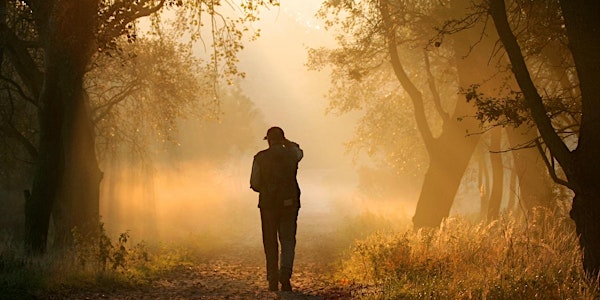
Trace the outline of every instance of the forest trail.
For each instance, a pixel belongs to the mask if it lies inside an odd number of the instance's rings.
[[[308,262],[298,262],[295,267],[295,272],[292,280],[293,292],[268,292],[264,268],[259,260],[250,261],[249,257],[222,255],[211,260],[179,267],[173,272],[152,280],[150,283],[134,287],[115,288],[110,290],[95,289],[89,286],[83,290],[67,290],[47,295],[39,295],[41,299],[308,299],[312,300],[323,299],[351,299],[350,292],[335,283],[328,274],[321,266]]]
[[[78,289],[68,288],[46,295],[35,295],[42,299],[167,299],[352,299],[350,286],[340,284],[334,277],[339,260],[354,239],[337,231],[342,217],[332,215],[329,208],[325,206],[324,201],[312,203],[308,201],[306,207],[302,208],[298,221],[298,230],[294,271],[291,281],[293,292],[270,292],[266,281],[265,262],[261,239],[260,221],[257,215],[241,214],[224,218],[228,220],[235,219],[241,225],[222,227],[212,238],[204,240],[202,253],[196,253],[192,263],[177,266],[176,270],[152,279],[149,283],[125,287],[112,287],[108,289],[104,287],[90,286]]]
[[[293,292],[269,292],[267,283],[261,241],[251,236],[248,241],[241,241],[236,245],[229,244],[199,258],[195,262],[178,265],[174,271],[158,276],[147,283],[133,286],[108,288],[104,287],[88,286],[76,289],[66,288],[46,295],[36,295],[38,299],[54,300],[59,299],[113,299],[117,300],[126,299],[308,299],[312,300],[323,299],[352,299],[351,292],[348,286],[343,286],[334,279],[337,251],[332,251],[328,242],[332,236],[313,236],[300,235],[296,251],[296,257],[292,281]]]

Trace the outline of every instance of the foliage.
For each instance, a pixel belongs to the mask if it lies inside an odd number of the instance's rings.
[[[31,287],[41,287],[44,283],[44,279],[49,273],[48,263],[33,259],[25,255],[22,250],[15,246],[14,242],[8,239],[3,239],[0,249],[0,289],[2,292],[2,297],[9,299],[16,299],[23,298],[30,293]]]
[[[206,73],[211,73],[218,77],[225,79],[228,84],[232,84],[237,76],[244,78],[245,73],[237,69],[237,54],[244,49],[243,36],[250,35],[249,40],[257,39],[260,35],[260,29],[252,30],[249,24],[259,20],[260,8],[279,7],[279,0],[249,0],[241,1],[237,6],[227,0],[226,5],[220,1],[209,0],[193,0],[189,1],[177,1],[176,5],[172,6],[175,17],[173,21],[173,28],[184,37],[189,37],[191,43],[200,42],[205,46],[209,44],[210,54],[206,66]]]
[[[138,157],[145,157],[153,146],[175,141],[178,120],[188,117],[207,118],[213,115],[218,107],[211,92],[211,75],[202,73],[199,67],[200,62],[186,45],[180,43],[165,34],[162,39],[138,38],[135,43],[129,43],[123,40],[119,41],[119,46],[123,51],[116,56],[98,54],[93,62],[91,71],[86,75],[86,89],[90,97],[92,117],[96,125],[98,153],[101,159],[121,151],[129,152]]]
[[[522,48],[524,57],[529,68],[536,71],[531,72],[531,76],[541,94],[542,100],[554,127],[564,139],[578,134],[581,115],[581,99],[577,91],[577,87],[574,63],[567,47],[568,41],[560,10],[559,1],[511,1],[507,11],[509,20],[514,27],[513,31]],[[511,126],[518,127],[522,125],[530,127],[534,126],[534,122],[527,106],[522,92],[518,90],[513,81],[509,79],[503,88],[507,90],[503,97],[483,93],[478,90],[479,85],[473,85],[460,91],[466,96],[468,101],[473,101],[478,109],[476,117],[485,126]],[[487,8],[484,4],[480,9],[487,13]],[[505,62],[507,69],[513,68]]]
[[[235,78],[246,76],[236,66],[238,53],[242,50],[247,34],[251,41],[260,35],[260,30],[252,30],[249,24],[258,21],[260,9],[279,6],[278,1],[250,0],[242,2],[238,5],[211,0],[169,0],[165,1],[145,0],[139,1],[101,0],[98,7],[98,25],[96,37],[97,51],[87,74],[86,88],[92,104],[92,115],[99,137],[98,145],[102,152],[123,142],[131,146],[132,151],[140,151],[147,145],[140,133],[139,125],[158,134],[161,141],[172,139],[176,119],[182,116],[197,116],[204,117],[215,114],[218,107],[218,85],[221,78],[231,84]],[[19,56],[1,55],[0,97],[4,100],[0,102],[0,159],[15,169],[23,166],[15,162],[33,162],[37,154],[37,135],[39,131],[36,112],[39,108],[36,91],[41,89],[41,79],[36,81],[29,74],[34,74],[43,68],[43,50],[37,38],[39,26],[28,3],[20,1],[9,1],[3,5],[0,23],[3,27],[2,35],[10,37],[10,49],[28,48]],[[203,43],[205,52],[209,53],[205,60],[198,60],[191,51],[199,43]],[[24,69],[22,59],[27,59],[28,64]]]
[[[505,97],[499,98],[486,95],[478,91],[478,85],[473,85],[469,88],[460,92],[465,95],[468,102],[473,102],[477,108],[475,117],[481,122],[482,126],[512,126],[516,128],[522,126],[535,127],[527,105],[524,100],[522,92],[514,91],[510,91]],[[580,115],[580,103],[572,99],[561,97],[552,97],[548,96],[543,98],[544,104],[551,119],[556,125],[557,131],[564,139],[577,134],[578,129],[574,121],[576,116]]]
[[[139,261],[144,262],[148,261],[148,254],[143,243],[140,243],[130,248],[127,247],[127,243],[130,237],[128,232],[121,233],[114,243],[106,233],[103,223],[99,223],[98,232],[92,237],[85,237],[80,234],[77,229],[73,229],[74,243],[73,252],[73,257],[82,270],[90,270],[96,273],[103,273],[110,270],[124,273],[128,271],[131,264],[135,264]]]
[[[50,252],[43,256],[35,257],[25,254],[21,248],[15,248],[13,241],[4,241],[0,248],[0,288],[3,299],[37,298],[41,294],[48,292],[58,295],[67,291],[111,288],[109,289],[129,287],[146,284],[160,276],[174,272],[183,267],[189,266],[195,257],[186,246],[172,244],[148,245],[143,242],[131,245],[131,238],[128,232],[121,233],[113,240],[105,232],[102,223],[97,229],[99,234],[96,238],[84,237],[79,233],[75,233],[76,242],[71,248]]]
[[[497,98],[487,97],[482,93],[478,91],[478,85],[474,85],[466,90],[461,90],[468,102],[473,102],[477,108],[476,118],[483,124],[497,124],[505,126],[510,125],[518,127],[524,124],[531,126],[531,121],[528,110],[522,98],[522,94],[518,92],[511,92],[506,98]]]
[[[447,219],[439,230],[409,231],[391,234],[376,233],[365,239],[356,242],[337,275],[339,282],[356,289],[355,294],[357,298],[374,299],[394,299],[399,298],[422,299],[483,299],[592,299],[599,296],[596,286],[587,280],[581,268],[581,254],[577,247],[577,238],[574,233],[572,222],[564,216],[539,207],[529,220],[523,221],[509,215],[488,224],[482,223],[475,224],[459,218]]]
[[[329,110],[340,113],[346,113],[352,111],[361,111],[365,113],[358,124],[354,137],[348,144],[349,148],[356,153],[363,152],[373,156],[377,155],[400,172],[409,175],[420,176],[426,167],[427,156],[415,120],[414,105],[396,78],[389,62],[389,56],[385,42],[385,32],[380,15],[377,1],[329,1],[324,3],[317,16],[325,21],[326,29],[336,35],[337,47],[330,49],[309,49],[308,68],[314,70],[331,70],[331,87],[327,96],[329,100]],[[435,36],[434,27],[438,22],[440,3],[436,1],[403,1],[393,3],[394,11],[393,15],[399,50],[408,74],[419,90],[423,91],[424,105],[433,134],[437,135],[441,130],[442,118],[435,110],[452,111],[456,98],[456,71],[452,64],[452,50],[445,45],[428,50],[429,37]],[[431,92],[427,72],[434,74],[438,89]],[[439,110],[432,100],[439,93]],[[428,56],[428,65],[425,61],[424,56]]]

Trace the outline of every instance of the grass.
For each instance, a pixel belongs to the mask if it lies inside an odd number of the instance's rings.
[[[350,291],[355,299],[599,299],[598,283],[589,281],[583,273],[580,253],[572,222],[568,217],[539,209],[527,221],[506,215],[500,219],[489,223],[476,223],[463,218],[448,218],[439,229],[414,231],[406,227],[405,222],[398,222],[370,213],[349,217],[339,221],[336,228],[310,239],[310,234],[299,238],[299,253],[305,253],[304,263],[310,263],[316,268],[326,262],[339,261],[336,271],[325,267],[323,272],[331,272],[338,285]],[[75,247],[67,251],[51,252],[40,258],[28,257],[10,241],[0,242],[0,299],[35,299],[46,293],[58,296],[78,291],[125,290],[141,286],[166,276],[175,276],[181,270],[226,250],[229,246],[226,240],[209,234],[185,237],[185,243],[132,243],[127,232],[110,239],[102,230],[97,239],[76,238]],[[307,256],[324,258],[313,263]],[[257,240],[253,247],[261,247]]]
[[[354,296],[359,299],[597,299],[600,295],[597,289],[598,283],[587,280],[582,269],[581,256],[572,223],[569,218],[539,209],[527,223],[508,216],[490,223],[473,223],[461,218],[447,219],[438,230],[405,231],[393,233],[375,233],[365,239],[356,242],[342,261],[340,269],[336,277],[339,283],[355,290]]]
[[[74,291],[92,291],[106,289],[125,289],[146,284],[155,279],[167,274],[176,272],[183,267],[191,265],[196,258],[197,254],[192,252],[189,247],[175,244],[158,244],[148,245],[142,242],[135,244],[130,243],[128,233],[123,233],[114,239],[108,238],[101,225],[99,237],[93,239],[83,238],[76,233],[74,247],[59,251],[51,251],[40,257],[27,256],[21,247],[15,247],[15,243],[5,241],[0,247],[0,299],[35,299],[48,294],[61,298],[60,294],[68,294]]]

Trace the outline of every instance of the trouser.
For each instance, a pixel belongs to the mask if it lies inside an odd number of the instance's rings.
[[[295,207],[275,209],[260,209],[262,227],[263,245],[266,258],[267,280],[272,281],[277,279],[282,280],[290,279],[292,272],[295,253],[297,219],[299,208]],[[281,255],[279,252],[279,244],[281,244]],[[280,266],[279,263],[279,255],[280,257]]]

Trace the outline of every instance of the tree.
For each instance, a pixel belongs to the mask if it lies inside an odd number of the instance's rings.
[[[600,3],[595,1],[558,1],[560,8],[559,14],[549,14],[549,18],[558,23],[563,23],[564,29],[563,33],[568,39],[568,49],[572,57],[577,80],[581,104],[581,119],[575,144],[569,139],[565,139],[552,123],[551,113],[531,76],[526,58],[509,22],[505,0],[490,0],[489,11],[501,41],[512,65],[512,70],[520,88],[527,107],[543,141],[549,152],[545,157],[550,167],[554,167],[554,161],[558,163],[565,177],[563,180],[558,177],[554,168],[549,169],[555,181],[565,185],[575,193],[570,214],[576,225],[576,229],[583,252],[583,267],[592,278],[596,278],[600,270],[600,224],[598,217],[600,213],[600,185],[598,181],[600,166],[600,88],[596,80],[600,74],[600,25],[596,12],[600,10]]]
[[[26,98],[31,99],[36,110],[39,134],[35,137],[34,145],[38,145],[31,194],[26,200],[25,242],[28,249],[34,253],[41,253],[45,251],[50,218],[54,206],[59,205],[64,213],[57,215],[64,225],[60,230],[64,232],[76,227],[83,231],[93,231],[98,221],[99,184],[103,175],[98,166],[96,147],[96,138],[88,94],[84,88],[84,79],[94,55],[100,51],[118,51],[116,40],[122,36],[127,36],[128,40],[134,42],[136,38],[136,19],[153,15],[152,23],[157,29],[159,22],[159,11],[168,8],[184,8],[184,13],[177,14],[186,22],[179,24],[191,31],[193,41],[201,38],[200,31],[204,21],[202,14],[209,16],[213,47],[212,68],[219,69],[223,64],[225,74],[240,74],[235,67],[235,55],[242,48],[241,39],[244,31],[248,30],[243,24],[257,19],[256,13],[259,7],[270,4],[263,1],[247,1],[242,4],[243,16],[233,20],[216,11],[221,7],[220,1],[194,1],[156,0],[128,1],[96,0],[74,1],[61,0],[47,1],[32,0],[26,1],[5,1],[1,3],[8,13],[0,23],[0,32],[4,41],[2,52],[17,74]],[[9,19],[18,21],[11,24]]]
[[[356,92],[352,85],[362,86],[366,91],[376,90],[380,93],[388,93],[383,99],[389,103],[380,107],[390,107],[398,93],[411,102],[414,120],[426,150],[429,160],[413,222],[416,228],[439,225],[442,220],[448,216],[463,175],[479,139],[479,125],[473,117],[476,108],[457,97],[457,91],[474,83],[480,83],[483,77],[487,82],[483,88],[492,90],[502,83],[494,77],[499,73],[494,64],[489,62],[493,52],[494,42],[482,24],[468,31],[459,31],[444,41],[435,29],[442,26],[446,20],[464,14],[465,2],[447,4],[436,1],[364,1],[359,3],[352,1],[339,1],[326,4],[321,16],[332,15],[329,25],[340,24],[339,49],[328,52],[324,50],[313,50],[311,63],[315,65],[330,63],[334,68],[332,79],[335,87],[352,96],[332,97],[332,103],[343,108],[359,107],[355,98],[364,96],[364,92]],[[366,141],[371,140],[371,135],[359,137]],[[401,152],[406,143],[392,151]],[[395,85],[389,81],[390,76],[396,79]],[[374,83],[372,87],[364,88],[368,83]],[[409,121],[395,123],[404,126]],[[373,130],[389,138],[388,134]]]

